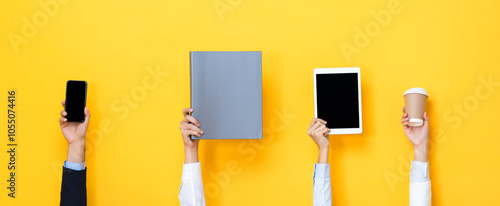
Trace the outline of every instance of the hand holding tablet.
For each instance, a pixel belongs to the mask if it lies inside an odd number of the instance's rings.
[[[319,118],[325,120],[327,123],[327,127],[331,130],[328,134],[358,134],[362,133],[361,93],[360,82],[360,69],[357,67],[349,67],[347,68],[322,68],[314,69],[314,92],[315,118]]]

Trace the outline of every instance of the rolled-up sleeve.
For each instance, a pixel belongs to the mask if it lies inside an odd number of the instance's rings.
[[[331,206],[332,204],[331,186],[330,169],[330,165],[328,164],[315,164],[315,168],[313,178],[313,206],[327,206],[325,205]]]
[[[410,191],[409,189],[410,197],[410,206],[431,206],[431,184],[429,176],[429,167],[428,162],[411,161],[410,184]]]
[[[200,162],[196,162],[198,163],[183,164],[182,180],[179,195],[179,201],[182,206],[205,206],[205,201],[203,185],[201,174],[201,167]]]

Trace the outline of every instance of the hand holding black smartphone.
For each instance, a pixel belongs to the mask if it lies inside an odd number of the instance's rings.
[[[84,109],[86,106],[87,81],[80,81],[70,80],[67,81],[66,90],[65,111],[67,112],[66,118],[68,122],[85,122],[85,116]]]

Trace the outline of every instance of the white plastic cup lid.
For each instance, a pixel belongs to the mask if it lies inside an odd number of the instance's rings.
[[[424,122],[422,119],[414,118],[410,118],[409,122],[410,122],[409,126],[422,126]]]
[[[405,91],[404,96],[411,93],[416,93],[421,94],[427,96],[428,96],[428,95],[425,89],[417,87],[416,87],[406,90],[406,93]]]

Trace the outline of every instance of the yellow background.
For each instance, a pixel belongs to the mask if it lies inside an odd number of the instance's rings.
[[[356,66],[361,68],[364,134],[331,136],[330,156],[334,205],[408,205],[408,169],[413,150],[399,123],[404,91],[413,86],[425,87],[430,95],[427,111],[431,119],[431,144],[430,171],[433,205],[499,205],[498,184],[500,134],[498,126],[500,87],[485,88],[480,78],[500,82],[499,57],[500,5],[499,1],[432,1],[428,0],[324,1],[251,1],[247,0],[127,1],[66,0],[58,3],[58,11],[43,22],[43,9],[36,0],[22,1],[6,0],[0,8],[1,24],[0,28],[1,108],[6,109],[8,89],[17,89],[18,133],[18,175],[16,199],[7,197],[7,177],[6,128],[0,131],[5,134],[0,142],[0,205],[59,205],[62,164],[66,157],[66,144],[58,125],[60,103],[65,97],[65,82],[70,79],[86,80],[88,84],[88,106],[92,114],[87,140],[88,205],[177,205],[183,160],[183,148],[178,126],[182,117],[181,110],[189,105],[189,51],[263,51],[263,112],[265,133],[263,141],[223,140],[200,142],[200,160],[208,205],[312,205],[312,184],[313,164],[317,158],[317,148],[305,132],[313,115],[313,83],[312,72],[313,68]],[[373,37],[347,59],[339,46],[344,43],[355,46],[356,27],[365,32],[366,25],[371,25]],[[15,48],[9,39],[12,34],[23,36],[23,16],[32,22],[35,15],[38,19],[37,32]],[[122,96],[147,91],[128,114],[111,109],[114,102],[123,107]],[[143,89],[143,78],[151,78],[147,67],[168,73],[154,89]],[[399,9],[383,27],[371,13],[395,7]],[[454,107],[467,107],[466,114],[455,112]],[[226,167],[238,165],[238,172],[229,171]],[[284,120],[279,118],[284,109],[288,115]],[[225,10],[219,11],[214,7],[214,1]],[[216,177],[228,173],[229,179]],[[481,97],[475,93],[478,86]]]

